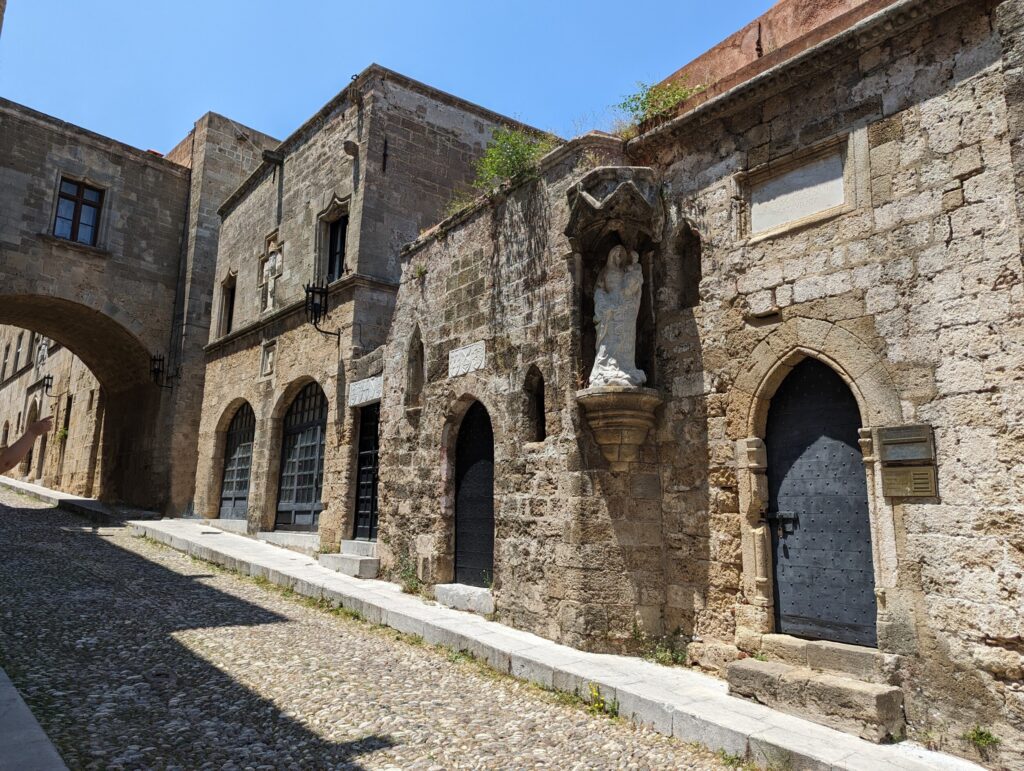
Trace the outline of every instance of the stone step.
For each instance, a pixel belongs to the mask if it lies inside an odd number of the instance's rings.
[[[773,661],[764,661],[748,658],[728,664],[726,674],[730,693],[861,737],[870,741],[881,742],[902,739],[905,733],[902,690],[896,686],[867,682],[835,674]]]
[[[372,579],[377,577],[379,566],[379,559],[372,557],[340,553],[320,554],[318,559],[321,565],[328,568],[349,576],[365,579]]]
[[[203,522],[208,526],[216,528],[225,531],[243,535],[247,534],[248,521],[244,519],[227,519],[219,518],[217,519],[204,519]]]
[[[257,539],[284,548],[311,556],[315,556],[319,550],[320,542],[318,533],[314,533],[287,531],[267,531],[258,533]]]
[[[761,637],[761,651],[771,660],[776,660],[789,665],[838,674],[862,681],[880,684],[897,684],[901,657],[891,654],[884,654],[873,648],[829,641],[807,640],[783,634],[766,634]]]
[[[365,557],[377,557],[377,541],[351,540],[342,540],[340,549],[341,553]]]
[[[440,605],[454,609],[473,612],[485,616],[494,613],[494,602],[492,593],[489,589],[461,584],[439,584],[434,586],[434,593],[435,599]]]

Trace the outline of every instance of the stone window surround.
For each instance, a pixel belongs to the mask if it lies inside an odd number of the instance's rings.
[[[770,532],[764,517],[768,502],[767,465],[764,437],[771,398],[794,366],[806,357],[813,357],[832,368],[846,382],[858,403],[863,425],[859,432],[866,477],[875,587],[878,609],[878,650],[890,649],[885,627],[892,618],[887,604],[899,594],[899,566],[897,556],[897,529],[899,501],[883,497],[873,449],[876,428],[904,423],[898,392],[882,360],[852,333],[826,321],[797,317],[788,320],[755,347],[742,366],[731,395],[728,416],[731,438],[735,439],[737,479],[741,526],[742,589],[746,601],[738,605],[736,617],[736,645],[749,653],[760,649],[760,636],[774,632],[773,573]]]
[[[828,138],[809,147],[800,149],[761,164],[738,174],[734,178],[741,203],[741,215],[738,219],[738,239],[741,245],[750,245],[830,220],[863,207],[870,202],[869,171],[869,151],[866,126]],[[776,178],[796,169],[832,155],[839,151],[843,167],[844,201],[841,205],[828,208],[756,233],[751,233],[751,193],[753,186]]]
[[[277,349],[277,339],[262,341],[260,348],[260,356],[258,380],[263,381],[270,379],[274,373],[278,354]]]
[[[329,243],[329,233],[330,225],[342,217],[350,215],[352,195],[340,196],[333,194],[329,205],[319,212],[316,217],[316,227],[314,241],[314,256],[315,274],[317,282],[326,280]],[[347,245],[352,233],[352,226],[350,221],[346,238],[345,262],[346,272],[351,272],[349,261],[351,253]],[[335,279],[333,283],[343,280],[344,275]]]
[[[226,328],[226,309],[224,306],[226,293],[225,291],[230,284],[234,283],[235,292],[232,328],[237,318],[238,299],[237,294],[238,285],[237,282],[238,270],[230,267],[218,284],[220,291],[218,294],[218,306],[216,315],[217,321],[217,337],[222,337],[230,333],[235,330]]]
[[[53,184],[51,188],[50,215],[44,232],[39,235],[74,249],[100,256],[109,255],[106,246],[110,228],[110,213],[117,203],[117,195],[109,182],[105,183],[86,173],[78,172],[61,166],[54,171]],[[57,223],[57,206],[60,202],[60,184],[63,179],[101,190],[103,194],[99,220],[96,229],[96,241],[91,244],[84,244],[64,238],[60,238],[54,231]]]
[[[275,228],[264,238],[264,248],[257,258],[257,273],[256,277],[258,310],[259,315],[262,316],[276,311],[277,307],[267,307],[264,293],[268,284],[264,279],[264,265],[268,261],[270,253],[275,250],[281,253],[283,259],[283,250],[284,242],[279,239],[279,230]]]

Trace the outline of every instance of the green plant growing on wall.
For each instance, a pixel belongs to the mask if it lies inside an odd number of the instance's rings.
[[[628,116],[632,122],[638,124],[668,114],[679,105],[694,96],[706,90],[704,85],[688,86],[684,77],[667,83],[655,84],[637,83],[638,90],[627,96],[615,107]]]
[[[58,442],[62,443],[66,442],[69,433],[67,428],[62,427],[55,432],[55,437]]]
[[[413,273],[414,277],[418,280],[422,280],[427,274],[427,269],[425,265],[420,263],[413,266]]]
[[[481,192],[490,190],[505,181],[533,171],[541,158],[557,146],[557,140],[550,135],[538,136],[519,129],[499,128],[493,132],[492,140],[477,163],[474,187]]]
[[[963,734],[963,739],[972,744],[979,753],[983,759],[987,759],[990,751],[1002,741],[987,729],[979,725],[975,725],[972,729]]]
[[[421,592],[423,584],[418,575],[414,564],[411,558],[407,555],[403,555],[398,562],[397,570],[399,582],[403,592],[411,594],[417,594]]]

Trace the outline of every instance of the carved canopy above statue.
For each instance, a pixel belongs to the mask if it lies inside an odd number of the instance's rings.
[[[570,209],[570,216],[565,231],[574,250],[585,254],[611,232],[617,232],[624,246],[631,250],[642,251],[646,243],[656,243],[661,240],[664,218],[656,172],[649,167],[600,167],[591,171],[567,192]]]

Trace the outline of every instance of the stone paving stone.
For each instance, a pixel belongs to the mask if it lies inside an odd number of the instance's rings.
[[[668,726],[662,703],[672,704],[671,735],[737,756],[750,758],[765,766],[779,766],[780,759],[793,768],[847,768],[868,758],[909,771],[935,768],[976,769],[980,767],[963,759],[931,752],[909,742],[884,747],[729,694],[726,683],[695,671],[677,667],[664,667],[632,657],[582,652],[476,616],[477,626],[464,629],[465,649],[503,674],[512,672],[546,686],[550,682],[556,690],[587,696],[593,686],[607,702],[615,701],[622,692],[632,715],[642,724],[665,730]],[[292,562],[281,571],[281,581],[290,587],[300,577],[304,582],[339,588],[341,594],[365,596],[364,608],[376,610],[384,623],[422,630],[427,638],[447,634],[451,621],[468,615],[400,593],[396,584],[344,577],[310,562]],[[261,565],[278,564],[283,550],[240,537],[230,536],[218,540],[214,559],[230,564],[244,560],[248,571],[258,571]],[[195,522],[180,520],[131,523],[135,530],[165,542],[186,541],[185,550],[195,550],[203,536]]]
[[[726,767],[714,754],[626,722],[590,714],[522,682],[497,676],[476,663],[398,638],[394,631],[308,607],[283,594],[129,534],[126,528],[89,526],[79,519],[0,490],[0,659],[72,769],[402,768],[717,769]],[[413,620],[434,609],[391,589],[375,588],[362,594]],[[473,634],[487,622],[449,610],[442,620],[453,633]],[[511,630],[501,636],[510,649],[531,638]]]

